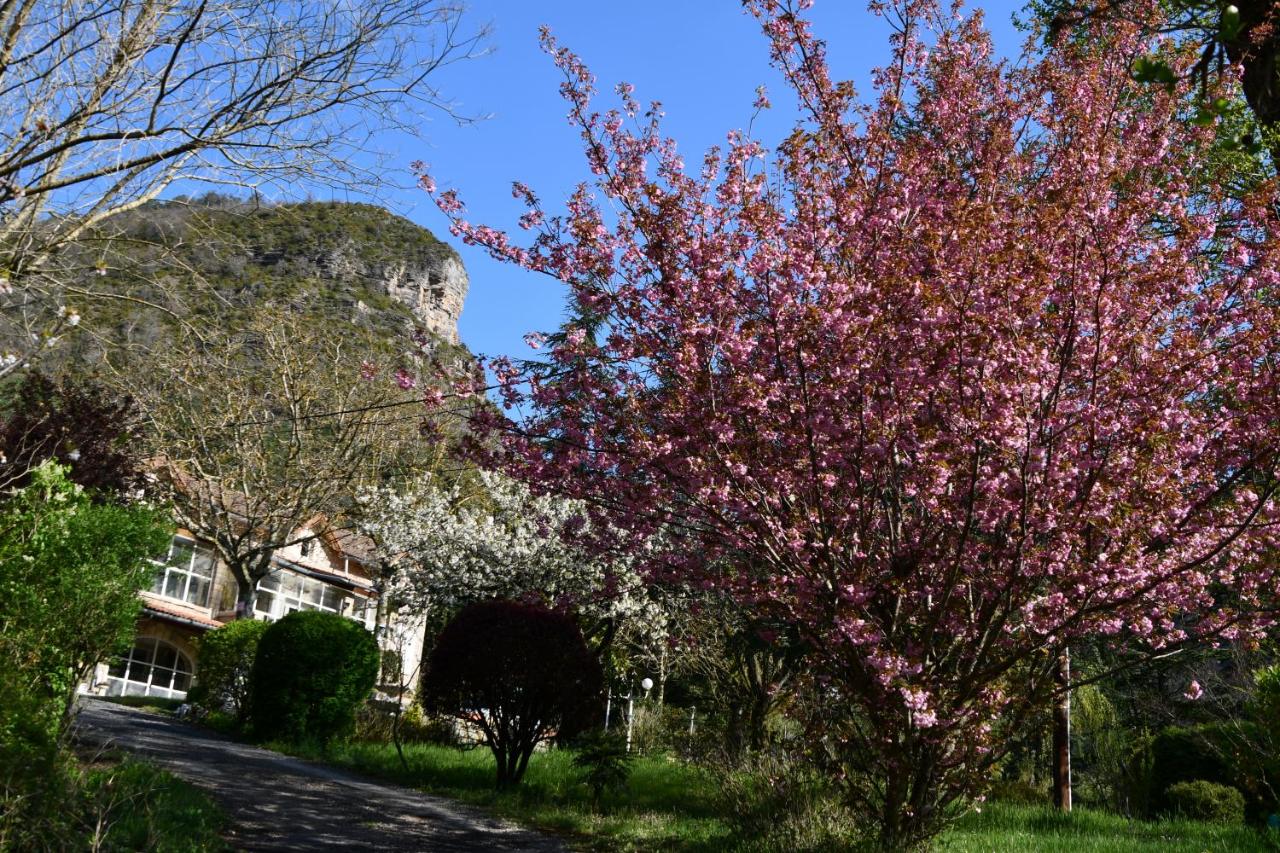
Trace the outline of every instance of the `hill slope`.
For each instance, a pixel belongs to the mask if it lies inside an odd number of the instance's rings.
[[[330,326],[340,336],[345,324],[354,324],[387,342],[385,353],[419,351],[424,340],[435,355],[451,362],[470,357],[458,343],[457,324],[469,282],[457,253],[426,230],[381,208],[367,204],[315,203],[264,206],[212,194],[199,199],[155,203],[112,220],[106,229],[90,236],[61,260],[69,286],[55,298],[81,312],[83,331],[68,338],[50,358],[61,366],[90,366],[109,352],[160,347],[177,323],[236,325],[249,309],[268,302],[288,306]]]

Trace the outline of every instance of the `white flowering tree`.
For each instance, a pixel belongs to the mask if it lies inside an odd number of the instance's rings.
[[[536,600],[577,613],[589,642],[604,656],[621,634],[642,647],[652,648],[665,639],[667,622],[661,592],[645,583],[629,558],[602,556],[588,547],[582,535],[589,520],[582,502],[532,494],[526,485],[498,473],[481,471],[478,484],[445,483],[435,478],[424,479],[416,489],[405,491],[381,490],[364,493],[364,528],[390,558],[394,573],[388,584],[408,609],[451,611],[473,601],[497,598]]]

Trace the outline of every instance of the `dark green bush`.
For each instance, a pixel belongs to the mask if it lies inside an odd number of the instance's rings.
[[[1158,811],[1167,808],[1165,794],[1171,786],[1181,782],[1203,780],[1229,786],[1234,781],[1232,769],[1224,757],[1227,745],[1214,726],[1201,726],[1183,727],[1173,726],[1160,731],[1153,741],[1152,788],[1155,793]]]
[[[201,637],[198,644],[199,666],[196,695],[188,697],[211,710],[219,710],[232,714],[238,721],[243,721],[251,706],[250,695],[250,677],[260,640],[269,627],[269,623],[250,619],[242,619],[230,623]]]
[[[1175,783],[1165,793],[1165,800],[1170,814],[1194,820],[1223,824],[1239,824],[1244,822],[1245,801],[1241,792],[1235,788],[1202,780]]]
[[[1235,788],[1245,796],[1247,814],[1253,819],[1263,817],[1268,813],[1273,802],[1266,781],[1266,756],[1259,753],[1259,734],[1257,725],[1245,719],[1185,727],[1172,727],[1162,730],[1153,741],[1151,778],[1152,808],[1155,813],[1167,812],[1171,806],[1166,793],[1176,783],[1201,780]]]
[[[356,712],[372,691],[378,670],[379,656],[374,636],[356,622],[337,615],[320,611],[293,612],[269,627],[260,640],[251,678],[251,716],[254,733],[260,738],[323,743],[351,732]]]

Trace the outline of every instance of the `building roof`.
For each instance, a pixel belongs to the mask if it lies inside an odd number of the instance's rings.
[[[350,529],[336,529],[334,534],[342,553],[354,560],[371,567],[377,562],[378,550],[374,541],[369,537]]]
[[[336,554],[344,556],[365,566],[371,567],[377,562],[377,547],[372,539],[349,527],[345,527],[324,513],[317,513],[300,526],[316,531],[319,538]]]
[[[367,593],[375,592],[375,588],[371,580],[361,574],[337,571],[316,565],[303,564],[278,555],[272,557],[273,564],[293,572],[318,578],[324,580],[333,580],[338,581],[354,590],[360,590]]]
[[[220,484],[210,483],[187,473],[180,467],[162,454],[147,461],[153,475],[166,475],[176,489],[212,506],[220,506],[238,520],[247,524],[250,510],[247,497],[238,491],[224,488]],[[371,569],[378,563],[378,551],[375,541],[321,512],[317,512],[297,527],[316,531],[318,537],[334,552]]]
[[[211,617],[206,610],[167,600],[147,591],[142,591],[141,596],[145,610],[150,614],[160,618],[205,628],[219,628],[224,624]]]

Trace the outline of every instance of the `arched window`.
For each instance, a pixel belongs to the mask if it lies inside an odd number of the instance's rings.
[[[150,696],[183,700],[190,685],[193,671],[190,660],[181,652],[169,643],[154,638],[140,637],[128,653],[117,658],[109,668],[108,677],[108,695]]]

